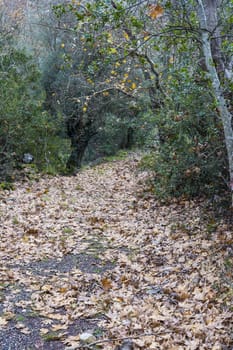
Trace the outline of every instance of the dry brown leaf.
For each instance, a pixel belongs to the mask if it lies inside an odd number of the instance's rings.
[[[164,11],[164,10],[161,6],[157,4],[158,5],[149,5],[149,14],[148,12],[149,16],[153,19],[156,19],[162,16]]]
[[[56,324],[58,325],[53,325],[52,327],[52,331],[64,330],[68,328],[68,325],[66,324],[60,325],[62,324]]]
[[[73,347],[77,345],[77,347],[80,343],[79,339],[80,341],[79,335],[75,336],[69,336],[62,342],[65,344],[69,346]]]
[[[6,318],[2,317],[0,317],[0,327],[4,327],[8,324],[8,320],[7,322]]]
[[[220,224],[218,236],[205,238],[205,229],[200,220],[201,205],[199,201],[176,200],[167,206],[156,203],[151,195],[146,195],[144,183],[151,175],[147,172],[134,172],[137,163],[128,159],[83,170],[75,177],[45,177],[30,185],[30,192],[27,184],[20,184],[0,202],[0,209],[3,219],[0,223],[0,257],[1,261],[0,276],[3,282],[0,287],[4,311],[0,320],[1,329],[8,326],[7,320],[13,319],[15,307],[30,309],[42,318],[41,334],[67,329],[78,320],[88,318],[88,324],[92,321],[105,331],[106,338],[127,338],[127,336],[140,336],[138,344],[147,349],[219,349],[223,346],[231,348],[232,310],[228,314],[223,310],[232,305],[232,296],[226,283],[219,278],[229,258],[223,246],[231,241],[230,229]],[[79,346],[79,336],[66,338],[67,345]],[[157,333],[157,337],[144,337],[143,332]],[[151,16],[157,18],[156,10],[157,5],[153,5]],[[22,322],[16,326],[20,330],[28,330]],[[230,268],[223,273],[225,279],[230,278]],[[104,348],[112,350],[114,345],[104,343]],[[32,296],[25,300],[23,291]],[[43,198],[49,187],[49,197]],[[55,310],[62,310],[58,315]]]
[[[40,334],[42,335],[46,335],[45,334],[49,333],[49,329],[45,328],[41,328],[40,330]]]
[[[102,278],[101,281],[102,286],[105,291],[108,291],[112,289],[112,283],[110,279],[106,278]]]
[[[63,320],[64,319],[64,315],[59,314],[55,314],[54,312],[54,314],[50,313],[45,315],[47,316],[47,317],[54,320]]]
[[[29,335],[31,332],[29,328],[25,327],[25,328],[20,329],[20,332],[26,335]]]

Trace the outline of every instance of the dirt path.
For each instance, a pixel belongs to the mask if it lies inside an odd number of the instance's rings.
[[[86,331],[93,336],[88,340],[93,343],[106,340],[98,345],[98,349],[113,349],[126,338],[131,338],[136,349],[189,350],[199,349],[214,350],[233,350],[232,314],[229,310],[229,297],[228,278],[232,277],[230,268],[232,261],[232,234],[226,229],[213,234],[199,221],[203,214],[198,203],[185,201],[167,206],[158,206],[153,198],[143,196],[143,183],[147,174],[136,172],[137,156],[132,154],[129,159],[100,165],[94,168],[84,170],[74,177],[43,178],[37,182],[21,184],[13,191],[1,194],[0,211],[0,262],[0,350],[38,350],[87,349],[87,343],[80,341]],[[219,280],[221,271],[225,273],[224,279]],[[97,343],[89,348],[97,350]]]

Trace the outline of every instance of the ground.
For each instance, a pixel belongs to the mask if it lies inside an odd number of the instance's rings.
[[[131,154],[127,159],[115,161],[84,169],[75,176],[67,177],[48,177],[16,183],[14,190],[0,192],[0,259],[0,350],[114,349],[126,339],[130,339],[135,349],[190,350],[200,349],[233,350],[233,310],[230,304],[232,299],[232,268],[233,264],[232,233],[226,224],[217,221],[205,208],[202,201],[178,200],[166,205],[160,203],[144,188],[151,174],[138,170],[139,155]],[[89,333],[88,340],[84,340],[85,333]]]

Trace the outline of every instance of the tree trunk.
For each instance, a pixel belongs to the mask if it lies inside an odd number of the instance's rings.
[[[205,4],[206,24],[207,28],[210,33],[210,41],[212,56],[218,75],[223,76],[225,72],[225,68],[221,47],[222,43],[221,42],[221,33],[218,21],[218,16],[217,12],[219,3],[219,0],[205,0]]]
[[[91,118],[86,120],[83,116],[79,117],[80,116],[74,116],[70,118],[69,117],[66,123],[67,127],[67,131],[68,135],[71,140],[71,153],[66,165],[67,170],[70,172],[74,172],[81,167],[82,160],[86,149],[91,138],[97,133],[94,125]]]
[[[122,149],[129,149],[133,146],[134,140],[134,129],[131,127],[129,127],[127,128],[125,133],[123,133],[122,138],[122,139],[119,146],[121,150]]]
[[[229,166],[230,186],[232,197],[232,207],[233,205],[233,137],[232,120],[232,116],[229,110],[228,110],[226,101],[223,94],[220,78],[214,61],[213,54],[211,48],[211,40],[209,34],[209,29],[208,18],[212,18],[217,15],[217,13],[210,15],[211,10],[217,12],[217,6],[212,6],[216,4],[216,0],[208,0],[206,4],[211,3],[211,8],[208,8],[209,16],[206,16],[206,11],[202,0],[197,0],[198,4],[198,13],[199,21],[201,28],[202,47],[206,65],[212,85],[216,101],[218,105],[219,112],[222,120],[223,126]]]
[[[71,172],[74,172],[81,167],[82,160],[89,141],[90,139],[87,133],[83,132],[83,130],[78,134],[80,135],[74,135],[74,136],[71,140],[71,153],[69,158],[67,162],[66,168]]]

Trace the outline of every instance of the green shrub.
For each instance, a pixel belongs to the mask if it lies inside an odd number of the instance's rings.
[[[141,162],[145,168],[146,164],[155,171],[154,186],[154,190],[157,196],[161,198],[165,198],[184,195],[190,197],[215,194],[226,189],[228,175],[227,171],[226,150],[224,145],[222,127],[210,91],[187,80],[183,85],[181,91],[177,91],[177,86],[170,83],[170,94],[174,88],[173,98],[164,107],[156,117],[160,138],[160,143],[156,151],[151,152],[152,156],[148,157]]]
[[[15,168],[21,165],[24,153],[31,153],[34,158],[34,163],[39,170],[45,170],[51,166],[59,170],[63,165],[64,161],[61,154],[61,149],[63,149],[65,154],[69,146],[66,140],[58,134],[63,120],[55,119],[48,114],[43,108],[44,100],[44,95],[40,85],[40,75],[37,68],[30,57],[24,52],[17,49],[5,42],[1,47],[0,76],[0,122],[1,126],[0,131],[0,178],[5,179],[10,178]]]

